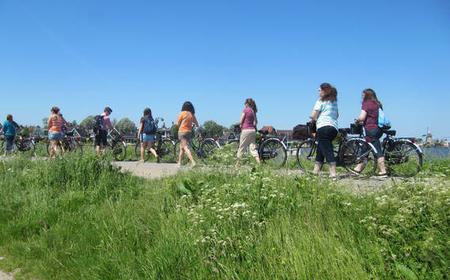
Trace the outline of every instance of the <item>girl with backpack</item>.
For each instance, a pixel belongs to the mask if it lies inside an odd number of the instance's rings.
[[[337,89],[328,83],[324,83],[320,85],[319,92],[319,98],[316,102],[310,117],[313,122],[316,122],[318,146],[316,157],[316,161],[313,173],[318,175],[321,170],[325,159],[329,165],[330,177],[335,180],[337,178],[336,167],[336,159],[335,159],[332,141],[335,139],[338,133],[338,117],[339,117],[337,101]]]
[[[237,154],[237,158],[238,160],[237,164],[238,166],[244,152],[248,149],[257,162],[260,163],[260,159],[257,151],[256,144],[257,117],[256,115],[257,111],[257,107],[255,101],[251,98],[245,99],[244,108],[241,117],[240,122],[240,126],[241,130],[239,146]]]
[[[192,156],[189,146],[192,136],[193,125],[199,126],[198,122],[195,116],[195,108],[191,102],[188,101],[183,104],[181,111],[177,120],[178,132],[178,138],[180,142],[180,149],[178,161],[178,164],[180,167],[185,153],[188,157],[193,167],[196,163]]]
[[[152,112],[150,108],[145,108],[143,113],[143,117],[141,118],[139,127],[138,134],[141,144],[141,149],[140,153],[141,157],[141,162],[145,162],[145,150],[148,149],[156,158],[159,163],[159,158],[157,153],[153,146],[156,140],[156,136],[155,135],[157,131],[157,127],[155,122],[152,116]]]
[[[382,149],[380,139],[383,135],[383,129],[379,126],[384,126],[379,124],[379,114],[383,107],[380,101],[379,101],[375,92],[373,89],[368,88],[362,91],[362,108],[361,112],[359,116],[356,120],[356,123],[363,124],[365,129],[366,135],[366,140],[372,144],[377,151],[375,155],[377,159],[377,163],[379,170],[378,176],[383,178],[387,177],[387,171],[386,171],[384,155],[383,156]],[[358,173],[362,172],[364,170],[366,163],[361,163],[355,168],[355,172]]]

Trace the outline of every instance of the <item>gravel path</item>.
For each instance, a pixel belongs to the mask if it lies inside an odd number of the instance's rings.
[[[181,170],[187,169],[184,167],[179,168],[177,164],[157,163],[145,163],[139,162],[126,161],[122,162],[114,162],[113,165],[120,167],[123,171],[127,171],[132,173],[133,175],[149,179],[157,179],[161,178],[175,175]]]

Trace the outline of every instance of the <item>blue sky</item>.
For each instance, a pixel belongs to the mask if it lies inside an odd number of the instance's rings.
[[[258,102],[260,124],[271,124],[278,128],[289,128],[306,121],[316,98],[318,85],[325,81],[335,84],[339,92],[340,126],[346,126],[359,114],[362,88],[374,88],[385,106],[386,112],[401,136],[421,136],[429,125],[436,136],[450,138],[450,127],[447,123],[450,99],[446,82],[450,82],[450,4],[449,0],[343,1],[326,0],[304,1],[227,0],[219,1],[156,1],[38,0],[32,1],[0,0],[0,115],[14,114],[17,121],[24,124],[40,124],[52,105],[58,105],[68,120],[80,120],[90,114],[98,114],[106,104],[113,108],[115,119],[127,116],[137,122],[144,107],[150,106],[155,114],[174,121],[184,100],[190,100],[195,104],[200,122],[212,119],[227,126],[237,121],[245,98],[252,97]]]

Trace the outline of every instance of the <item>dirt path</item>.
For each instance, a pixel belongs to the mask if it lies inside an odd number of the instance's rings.
[[[127,161],[123,162],[114,162],[113,165],[120,167],[123,171],[127,171],[132,173],[133,175],[149,179],[157,179],[161,178],[175,175],[181,170],[185,170],[184,166],[180,168],[177,164],[157,163],[146,163]]]

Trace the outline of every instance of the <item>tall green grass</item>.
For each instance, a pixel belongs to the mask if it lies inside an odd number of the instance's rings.
[[[46,279],[389,279],[446,279],[449,267],[449,236],[450,198],[448,176],[440,179],[439,183],[405,183],[386,191],[363,197],[341,192],[331,182],[309,177],[287,177],[259,167],[233,174],[226,174],[214,169],[210,171],[195,170],[162,180],[147,181],[120,172],[106,161],[88,156],[83,158],[68,157],[51,161],[32,161],[21,159],[0,163],[0,255],[8,257],[0,263],[4,269],[22,268],[20,277]],[[433,166],[434,170],[448,170],[444,167]]]

